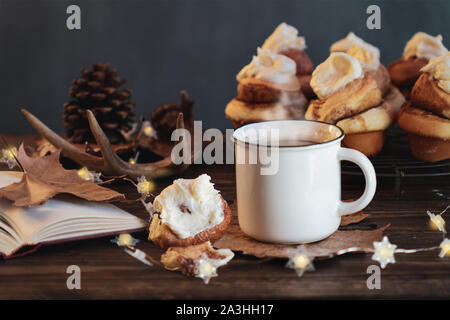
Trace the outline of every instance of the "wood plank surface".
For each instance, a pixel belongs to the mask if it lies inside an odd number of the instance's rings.
[[[315,262],[316,271],[305,273],[301,279],[292,270],[284,268],[286,261],[281,259],[263,260],[239,254],[226,267],[219,269],[219,276],[206,285],[199,279],[186,277],[179,273],[166,271],[157,267],[149,268],[126,254],[107,238],[103,238],[44,247],[27,256],[0,262],[0,299],[152,299],[178,299],[197,298],[206,299],[229,298],[285,298],[289,299],[308,298],[450,298],[450,258],[439,259],[438,251],[396,255],[397,263],[381,271],[381,290],[368,290],[366,283],[368,276],[367,267],[375,263],[369,254],[352,254]],[[442,234],[429,229],[426,209],[437,213],[450,203],[450,191],[449,176],[427,178],[405,178],[400,183],[393,178],[379,178],[375,198],[364,211],[372,215],[360,224],[360,228],[372,228],[390,223],[391,227],[386,232],[392,242],[403,248],[415,248],[439,245]],[[235,198],[235,175],[233,165],[195,165],[181,176],[192,179],[202,173],[208,173],[226,200],[232,202]],[[362,192],[363,178],[356,176],[343,176],[343,198],[355,198]],[[69,265],[78,265],[81,269],[81,290],[68,290],[66,286],[67,277],[66,270]],[[147,232],[134,235],[142,241],[136,247],[159,259],[162,251],[146,240]],[[120,205],[124,209],[143,218],[147,218],[147,214],[140,203]],[[127,194],[130,198],[137,197],[135,190],[129,183],[117,183],[114,188]],[[165,179],[157,182],[155,194],[171,183],[173,179]],[[8,137],[15,141],[24,137]]]

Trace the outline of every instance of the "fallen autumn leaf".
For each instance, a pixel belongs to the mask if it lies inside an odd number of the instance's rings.
[[[126,199],[124,195],[113,190],[100,186],[95,183],[81,179],[78,174],[78,170],[67,170],[63,168],[59,161],[60,155],[60,151],[56,151],[45,157],[29,157],[26,153],[22,144],[19,149],[17,158],[24,171],[21,181],[0,189],[0,196],[14,202],[15,206],[36,206],[44,203],[49,199],[59,194],[70,194],[89,201],[103,202],[104,201],[118,201]]]
[[[345,250],[351,248],[359,248],[351,252],[371,252],[373,249],[373,242],[382,240],[383,235],[383,231],[390,226],[389,225],[373,230],[338,230],[333,234],[324,240],[304,245],[307,252],[316,257],[326,257],[338,254],[340,250]],[[255,240],[243,233],[239,226],[237,218],[237,209],[235,203],[230,206],[233,213],[233,219],[231,224],[224,236],[213,244],[215,248],[227,248],[236,251],[241,251],[243,254],[252,255],[259,258],[288,258],[293,249],[297,248],[298,245],[289,245],[266,243]],[[344,216],[341,222],[341,226],[359,222],[365,219],[368,215],[362,212],[359,212],[352,215]]]

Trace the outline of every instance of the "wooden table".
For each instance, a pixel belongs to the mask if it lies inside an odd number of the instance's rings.
[[[219,270],[219,277],[213,279],[209,285],[204,285],[200,279],[186,277],[179,273],[148,267],[127,255],[123,250],[110,242],[110,237],[44,247],[27,256],[0,262],[0,299],[51,299],[55,298],[72,299],[101,299],[142,298],[146,299],[223,298],[274,298],[278,299],[323,298],[450,298],[450,258],[440,259],[437,251],[412,254],[396,254],[397,263],[381,271],[381,290],[368,290],[366,283],[368,276],[367,267],[375,263],[369,254],[352,254],[315,262],[316,271],[305,273],[301,279],[292,270],[284,268],[286,261],[281,259],[265,261],[239,254],[225,267]],[[450,203],[450,185],[448,176],[444,177],[404,179],[398,186],[394,178],[379,178],[377,194],[365,211],[371,215],[358,228],[373,228],[390,223],[391,227],[385,232],[391,241],[402,248],[418,248],[438,245],[442,238],[441,234],[429,228],[426,210],[439,212]],[[202,173],[208,173],[226,200],[232,202],[235,198],[234,168],[230,165],[195,165],[181,176],[188,178],[195,177]],[[360,194],[364,178],[357,176],[343,176],[343,198],[355,198]],[[66,286],[67,277],[66,270],[69,265],[78,265],[81,269],[81,290],[68,290]],[[136,247],[158,259],[162,251],[146,240],[147,234],[143,232],[134,236],[142,240]],[[144,219],[148,216],[140,203],[120,206]],[[115,188],[126,193],[130,197],[138,197],[129,183],[119,183]],[[157,182],[156,194],[173,180],[166,179]]]

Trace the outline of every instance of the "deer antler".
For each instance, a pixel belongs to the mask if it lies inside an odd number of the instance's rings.
[[[124,161],[114,152],[108,139],[98,123],[92,111],[87,110],[87,115],[92,133],[101,149],[103,157],[94,156],[86,153],[67,141],[49,128],[37,118],[26,110],[23,109],[22,112],[31,125],[37,130],[39,134],[45,138],[56,147],[62,150],[63,155],[80,164],[87,167],[92,170],[99,171],[106,175],[113,176],[121,176],[126,175],[132,178],[137,178],[144,175],[148,178],[159,178],[169,176],[186,170],[190,164],[175,165],[172,161],[170,155],[159,161],[146,164],[132,164]],[[183,131],[182,141],[183,145],[183,150],[191,150],[191,164],[194,157],[191,149],[186,149],[189,147],[187,134]],[[176,128],[184,128],[183,113],[178,115]]]
[[[22,108],[22,112],[25,117],[41,136],[45,138],[52,144],[56,147],[62,150],[63,155],[69,158],[83,166],[89,167],[90,169],[101,172],[107,175],[111,175],[111,168],[106,165],[101,157],[94,156],[87,153],[83,152],[78,148],[72,144],[67,141],[49,128],[37,118],[26,110]]]
[[[121,175],[127,175],[133,178],[144,176],[151,178],[157,178],[169,176],[175,173],[184,171],[191,164],[174,165],[170,155],[159,161],[147,164],[132,164],[124,161],[113,151],[110,143],[97,121],[92,111],[87,110],[87,114],[91,130],[101,150],[105,163],[109,164],[113,170]],[[183,113],[178,114],[176,129],[184,129]],[[183,132],[182,142],[184,146],[183,151],[190,147],[187,143],[187,137],[184,130]]]

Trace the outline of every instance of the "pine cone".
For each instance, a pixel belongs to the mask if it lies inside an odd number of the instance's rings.
[[[92,110],[102,128],[112,144],[120,144],[126,141],[122,132],[128,132],[133,129],[133,124],[136,123],[136,117],[134,113],[135,102],[131,101],[131,89],[118,90],[125,80],[117,76],[117,70],[110,68],[110,64],[102,64],[98,63],[93,65],[92,69],[85,68],[81,71],[82,75],[81,77],[72,81],[73,85],[69,91],[70,100],[64,104],[64,126],[66,129],[66,136],[71,142],[78,143],[95,143],[95,140],[91,133],[85,110]]]
[[[151,123],[152,127],[156,130],[158,137],[163,140],[170,140],[171,134],[176,128],[176,121],[180,112],[182,112],[184,117],[184,121],[186,126],[192,125],[193,118],[192,111],[192,107],[194,103],[190,98],[186,91],[182,90],[181,93],[181,103],[179,104],[172,103],[163,105],[159,107],[152,113],[151,118]]]

